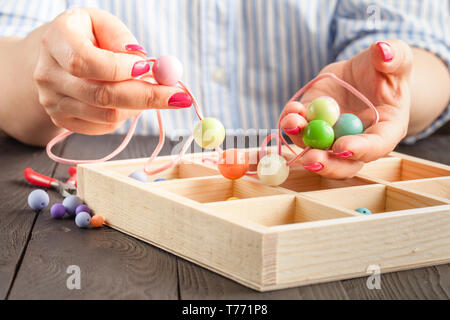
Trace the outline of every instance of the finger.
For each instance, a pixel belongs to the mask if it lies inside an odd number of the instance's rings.
[[[413,54],[409,45],[400,40],[390,40],[388,41],[381,41],[373,44],[370,49],[371,61],[377,71],[387,74],[404,76],[410,73],[413,61]]]
[[[63,82],[56,84],[58,90],[69,96],[81,101],[87,104],[100,107],[142,110],[148,109],[186,108],[191,106],[193,102],[191,96],[185,93],[181,88],[156,85],[142,80],[128,80],[120,82],[98,82],[81,79],[65,74]]]
[[[333,156],[330,152],[322,150],[313,149],[305,153],[305,155],[301,158],[301,162],[305,169],[316,173],[324,177],[332,179],[345,179],[353,177],[363,167],[363,163],[359,161],[347,160],[343,160]]]
[[[109,81],[120,81],[130,79],[147,73],[150,69],[150,65],[137,55],[122,53],[116,53],[96,46],[95,42],[99,34],[95,34],[95,40],[92,26],[94,25],[93,18],[88,16],[80,10],[77,10],[64,16],[57,23],[53,31],[44,37],[44,44],[50,54],[58,63],[62,67],[71,74],[77,77],[96,80]],[[82,28],[78,31],[74,31],[73,25],[92,24],[91,29]],[[112,16],[107,18],[115,21],[118,26],[109,32],[114,34],[116,29],[122,28],[119,20]]]
[[[89,105],[69,97],[65,97],[59,102],[58,106],[59,112],[71,117],[91,122],[107,124],[119,124],[132,117],[136,116],[139,112],[135,111],[119,109],[115,108],[104,108],[92,106]]]
[[[382,120],[377,124],[367,129],[364,134],[349,136],[345,136],[338,139],[333,146],[333,153],[339,157],[367,162],[373,161],[377,159],[385,156],[395,149],[396,145],[406,136],[407,130],[407,123],[399,116],[398,116],[388,120]],[[381,115],[386,116],[387,112],[381,110],[384,108],[390,110],[394,108],[387,106],[385,107],[378,107]]]
[[[98,123],[70,117],[63,117],[59,118],[52,118],[52,120],[56,126],[66,129],[73,132],[82,134],[87,135],[102,135],[114,132],[116,130],[121,127],[123,123],[108,123],[110,124],[102,123]]]
[[[280,125],[284,132],[289,136],[293,143],[300,147],[304,147],[302,136],[302,130],[306,127],[308,123],[307,123],[306,119],[297,113],[289,113],[281,120]]]
[[[305,118],[306,116],[306,110],[305,106],[302,103],[295,101],[287,104],[286,105],[283,110],[280,116],[280,119],[284,118],[287,115],[291,113],[296,113]]]

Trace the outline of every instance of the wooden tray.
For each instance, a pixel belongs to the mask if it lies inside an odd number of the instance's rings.
[[[223,178],[213,166],[202,163],[201,158],[211,154],[194,154],[188,156],[176,167],[150,179],[166,178],[170,181],[143,183],[128,177],[131,172],[142,169],[146,159],[125,160],[78,166],[78,194],[95,212],[104,216],[108,226],[149,243],[259,291],[264,291],[357,277],[367,276],[368,266],[377,265],[383,273],[450,262],[450,167],[393,152],[389,157],[367,164],[355,178],[342,181],[328,180],[300,168],[293,168],[288,179],[281,187],[270,187],[262,184],[256,179],[246,177],[233,182]],[[370,216],[360,215],[355,208],[368,207],[374,214]],[[170,161],[172,157],[162,157],[155,161],[155,167]],[[224,201],[232,195],[242,200]]]

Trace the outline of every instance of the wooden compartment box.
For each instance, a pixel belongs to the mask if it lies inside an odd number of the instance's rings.
[[[256,290],[264,291],[369,275],[368,268],[376,264],[382,272],[387,272],[450,262],[450,167],[393,152],[389,157],[367,164],[355,178],[341,181],[325,179],[302,169],[293,168],[287,181],[281,187],[271,187],[261,184],[257,179],[246,177],[236,181],[225,180],[211,164],[201,162],[202,155],[190,155],[173,169],[149,178],[148,184],[127,177],[131,172],[142,169],[146,159],[118,161],[80,166],[78,172],[78,194],[93,210],[105,217],[107,225],[223,275]],[[361,207],[369,208],[374,214],[366,217],[354,210]],[[154,165],[159,166],[170,161],[173,157],[160,157]],[[229,197],[237,197],[241,200],[226,201]],[[150,182],[164,177],[166,182]]]

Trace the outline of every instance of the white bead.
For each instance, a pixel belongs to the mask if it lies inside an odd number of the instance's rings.
[[[265,184],[272,186],[278,186],[285,182],[289,175],[289,168],[285,159],[277,154],[270,154],[261,159],[258,165],[257,169],[257,173],[260,180]]]

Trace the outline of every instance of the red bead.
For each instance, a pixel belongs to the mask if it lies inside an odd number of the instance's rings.
[[[249,169],[249,158],[247,153],[245,152],[234,149],[230,149],[223,152],[219,160],[218,165],[218,169],[223,176],[228,179],[233,180],[239,179],[245,175]]]

